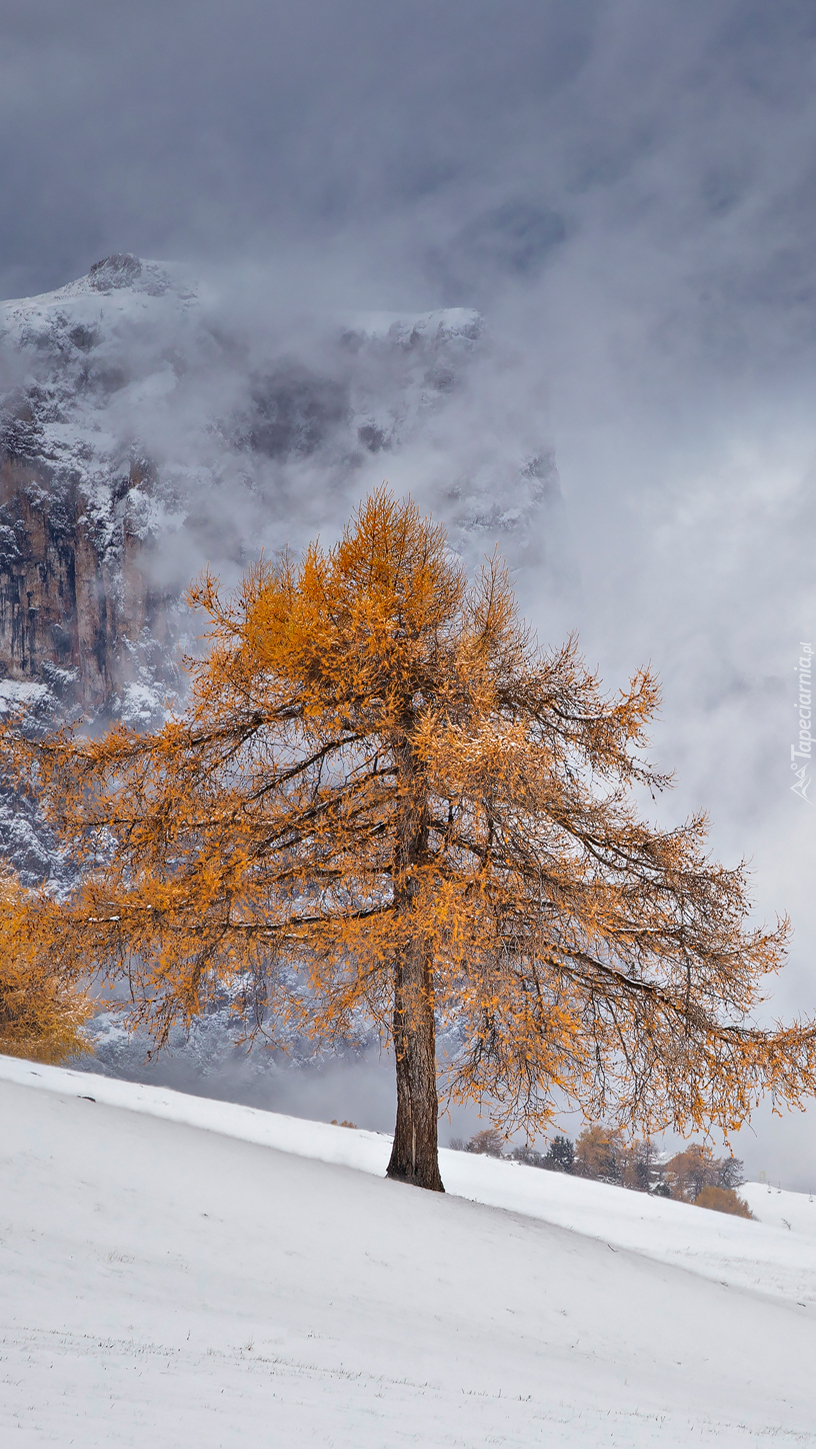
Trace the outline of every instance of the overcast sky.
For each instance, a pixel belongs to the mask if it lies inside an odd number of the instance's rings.
[[[563,559],[557,593],[533,576],[520,585],[543,636],[577,625],[591,659],[614,682],[650,658],[665,682],[665,704],[656,739],[662,765],[680,770],[670,812],[709,806],[717,849],[728,859],[752,856],[759,907],[791,911],[796,929],[791,971],[774,1004],[781,1011],[816,1009],[816,810],[789,792],[799,641],[816,642],[813,548],[816,519],[816,5],[806,0],[362,0],[140,0],[4,0],[0,22],[0,294],[17,297],[58,286],[112,251],[183,260],[303,309],[479,307],[496,346],[491,428],[532,414],[555,448],[564,502]],[[786,1139],[788,1158],[805,1150],[796,1131]]]
[[[772,325],[775,350],[812,336],[814,177],[814,8],[805,0],[694,0],[656,5],[650,0],[410,0],[304,0],[285,5],[268,0],[142,0],[139,6],[96,0],[4,0],[0,65],[3,130],[2,282],[5,295],[43,290],[86,270],[89,260],[113,251],[226,260],[269,257],[294,246],[338,261],[337,287],[376,290],[383,303],[488,301],[509,281],[535,278],[563,249],[581,248],[590,279],[600,265],[637,293],[673,279],[663,320],[670,333],[678,326],[677,303],[695,301],[685,326],[729,355],[740,343],[743,307]]]

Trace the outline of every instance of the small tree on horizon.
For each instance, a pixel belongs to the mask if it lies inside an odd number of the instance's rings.
[[[743,869],[727,870],[706,858],[703,817],[664,832],[639,818],[632,787],[660,790],[668,783],[641,756],[659,692],[648,670],[614,698],[605,697],[572,642],[544,653],[519,621],[506,570],[494,558],[470,587],[441,527],[382,490],[363,504],[336,547],[257,564],[232,596],[206,576],[189,595],[208,618],[207,652],[192,664],[189,707],[150,735],[119,726],[94,739],[68,732],[36,744],[8,725],[2,735],[8,769],[40,794],[48,817],[83,871],[79,886],[63,904],[41,890],[18,923],[18,938],[74,980],[92,973],[130,986],[134,1017],[162,1045],[175,1021],[188,1025],[227,982],[239,990],[249,1025],[275,1039],[294,1026],[326,1041],[349,1032],[361,1015],[375,1022],[395,1050],[398,1111],[388,1176],[442,1191],[437,1154],[437,1025],[455,1026],[460,1048],[439,1065],[450,1100],[486,1102],[496,1128],[540,1131],[567,1103],[588,1116],[644,1129],[739,1125],[765,1090],[796,1103],[816,1082],[813,1023],[765,1032],[751,1023],[766,980],[781,965],[784,933],[750,930]]]
[[[622,1169],[626,1151],[624,1131],[619,1127],[611,1127],[589,1123],[578,1136],[575,1145],[574,1171],[577,1175],[610,1183],[620,1183],[622,1176]]]
[[[673,1197],[694,1203],[704,1188],[709,1187],[726,1190],[734,1190],[743,1183],[742,1162],[734,1157],[715,1158],[709,1145],[694,1142],[666,1162],[664,1170],[664,1176]]]
[[[550,1170],[568,1173],[574,1172],[575,1158],[575,1151],[573,1142],[566,1135],[556,1134],[548,1146],[547,1151],[542,1160],[542,1165]]]
[[[500,1132],[495,1128],[486,1128],[475,1134],[466,1145],[466,1150],[471,1153],[499,1158],[503,1156],[504,1140]]]

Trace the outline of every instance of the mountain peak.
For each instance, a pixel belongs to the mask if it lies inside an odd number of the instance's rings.
[[[147,260],[130,253],[116,253],[94,262],[86,276],[79,279],[60,291],[85,292],[89,290],[103,294],[124,290],[146,293],[151,296],[160,296],[171,291],[184,298],[195,297],[197,289],[195,281],[184,267],[178,264]]]
[[[96,262],[91,266],[89,274],[90,285],[96,290],[102,291],[129,286],[142,274],[142,261],[133,254],[125,254],[115,254]]]

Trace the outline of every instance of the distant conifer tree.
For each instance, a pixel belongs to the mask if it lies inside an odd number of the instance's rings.
[[[572,1173],[574,1168],[575,1152],[573,1142],[564,1135],[559,1134],[554,1136],[543,1159],[542,1165],[549,1170]]]

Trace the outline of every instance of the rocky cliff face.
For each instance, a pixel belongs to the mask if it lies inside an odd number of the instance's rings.
[[[135,470],[111,488],[108,508],[100,519],[75,481],[59,486],[37,460],[17,456],[7,447],[0,461],[0,676],[13,680],[40,680],[50,685],[62,697],[93,711],[104,711],[116,702],[123,711],[145,665],[154,681],[171,674],[167,664],[174,599],[151,586],[143,567],[145,542],[131,516],[130,493],[144,482]]]
[[[447,519],[456,539],[518,552],[529,546],[554,488],[553,462],[524,438],[477,441],[484,421],[472,379],[484,352],[481,318],[464,309],[406,317],[381,315],[331,321],[284,336],[270,323],[206,294],[178,267],[118,255],[95,265],[87,276],[48,295],[0,305],[0,674],[10,685],[36,683],[87,711],[114,714],[137,723],[151,721],[177,680],[175,647],[183,626],[178,602],[190,577],[206,562],[232,581],[250,558],[336,526],[364,492],[387,476],[400,493],[409,490]]]
[[[129,308],[116,302],[123,294],[131,302],[142,268],[134,258],[123,257],[96,266],[87,277],[55,293],[0,307],[1,389],[0,402],[0,677],[10,682],[40,682],[62,700],[92,712],[138,713],[140,690],[172,681],[171,621],[176,594],[150,577],[150,561],[159,538],[161,518],[154,516],[154,494],[161,491],[156,467],[119,428],[110,406],[123,387],[133,340],[126,325]],[[147,276],[148,295],[162,295],[154,277]]]

